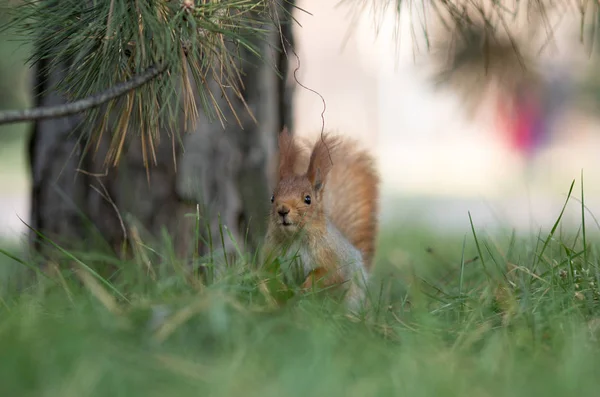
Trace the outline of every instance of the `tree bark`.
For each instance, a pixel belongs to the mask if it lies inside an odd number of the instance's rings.
[[[120,250],[124,240],[134,245],[138,234],[144,242],[161,239],[166,230],[177,255],[184,258],[195,252],[202,254],[222,248],[220,222],[227,227],[236,242],[231,241],[224,230],[225,250],[229,252],[237,245],[250,250],[256,248],[262,239],[273,181],[270,176],[277,134],[286,124],[291,128],[292,85],[288,76],[288,59],[280,47],[293,45],[291,22],[281,25],[283,35],[272,25],[268,41],[259,45],[264,62],[247,51],[243,53],[244,96],[258,123],[252,121],[240,100],[232,102],[242,121],[242,129],[230,112],[226,112],[227,123],[224,128],[218,120],[210,122],[202,110],[200,98],[196,100],[200,116],[193,131],[182,134],[184,150],[172,141],[167,131],[162,131],[161,142],[156,149],[156,165],[150,165],[149,177],[143,164],[141,146],[136,135],[128,141],[128,149],[117,167],[108,169],[103,162],[108,146],[108,137],[101,141],[97,152],[82,155],[84,143],[81,139],[80,115],[34,122],[29,149],[32,180],[31,204],[31,227],[65,248]],[[47,70],[47,64],[38,64],[35,73],[35,106],[58,105],[66,101],[53,87],[67,68]],[[199,208],[202,238],[195,238],[195,215]],[[38,252],[46,252],[36,233],[32,231],[31,240]],[[228,109],[228,104],[218,91],[213,90],[222,110]],[[277,66],[285,78],[278,77],[272,65]],[[208,82],[214,90],[216,83]]]

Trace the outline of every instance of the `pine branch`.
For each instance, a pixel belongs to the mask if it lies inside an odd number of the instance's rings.
[[[243,75],[246,65],[259,61],[266,61],[263,43],[269,40],[271,27],[279,27],[286,18],[280,18],[282,5],[291,0],[257,0],[183,1],[147,0],[141,1],[121,0],[101,1],[56,0],[52,1],[26,1],[8,9],[10,21],[0,28],[11,28],[17,39],[37,44],[27,63],[31,65],[43,60],[45,67],[43,73],[55,80],[52,90],[69,98],[95,98],[92,102],[64,105],[59,108],[30,110],[23,112],[0,113],[0,124],[70,115],[86,109],[80,130],[83,139],[96,145],[103,136],[109,140],[109,149],[105,161],[116,165],[125,151],[126,138],[135,136],[141,140],[144,164],[148,163],[147,153],[152,157],[162,134],[171,131],[177,135],[193,129],[201,109],[209,120],[216,118],[223,124],[228,121],[222,108],[227,105],[232,109],[233,98],[245,104]],[[94,106],[104,101],[94,97],[108,87],[116,87],[132,78],[136,72],[156,64],[156,59],[168,66],[168,72],[135,89],[135,93],[122,96],[124,106],[117,107],[114,99],[106,98],[106,113]],[[213,91],[213,82],[226,104],[222,104]],[[234,119],[240,123],[234,109]],[[65,73],[56,73],[66,68]]]
[[[166,64],[156,66],[151,66],[138,75],[134,75],[131,79],[108,88],[104,91],[70,103],[55,106],[41,107],[30,109],[20,110],[0,111],[0,125],[12,123],[55,118],[76,114],[101,105],[125,94],[151,81],[163,73],[167,70]]]

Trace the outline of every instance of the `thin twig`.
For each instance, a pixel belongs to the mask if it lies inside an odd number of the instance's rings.
[[[90,184],[90,187],[93,189],[104,199],[112,206],[118,218],[124,236],[124,240],[128,240],[128,234],[123,219],[117,206],[110,196],[110,194],[105,186],[102,182],[100,178],[108,175],[108,171],[106,171],[102,174],[89,172],[82,169],[77,168],[76,171],[95,178],[102,189],[101,192],[97,187]]]
[[[124,241],[128,239],[128,233],[121,215],[117,206],[108,193],[107,189],[101,181],[97,178],[98,183],[99,183],[103,190],[103,192],[99,190],[96,186],[90,184],[90,187],[93,189],[112,206],[118,218],[123,234],[123,239]]]
[[[167,64],[159,66],[152,66],[141,73],[126,81],[113,86],[97,94],[69,103],[55,106],[41,107],[31,109],[2,111],[0,113],[0,125],[19,122],[38,120],[62,117],[79,113],[92,108],[97,107],[111,100],[121,96],[147,83],[167,70]]]
[[[297,66],[293,72],[293,76],[296,83],[303,88],[319,96],[323,104],[323,109],[320,116],[322,121],[321,130],[321,137],[323,136],[325,129],[325,113],[327,109],[327,105],[325,100],[323,96],[317,91],[313,89],[306,86],[299,81],[296,74],[299,70],[301,65],[300,58],[292,46],[290,44],[290,48],[297,60]]]

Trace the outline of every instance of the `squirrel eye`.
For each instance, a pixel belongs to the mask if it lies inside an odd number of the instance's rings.
[[[310,195],[306,195],[304,199],[304,202],[309,205],[311,204],[311,199]]]
[[[274,201],[274,195],[272,195],[270,199],[271,203],[275,202]]]

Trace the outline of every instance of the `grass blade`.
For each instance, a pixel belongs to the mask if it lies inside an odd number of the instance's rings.
[[[468,214],[471,228],[472,232],[475,242],[479,257],[481,258],[481,262],[485,273],[489,276],[485,263],[485,261],[483,255],[476,232],[475,233],[474,225],[472,219],[472,217],[470,211],[468,211]]]
[[[583,244],[584,258],[584,266],[588,267],[587,266],[588,262],[587,243],[586,233],[585,216],[585,212],[584,189],[584,185],[583,170],[581,170],[581,224]]]
[[[21,259],[7,251],[1,248],[0,249],[0,253],[9,258],[28,268],[32,270],[37,274],[49,280],[53,280],[53,279],[40,270],[38,267],[31,264]]]
[[[120,297],[127,302],[129,302],[129,300],[114,286],[110,282],[106,280],[91,268],[69,252],[48,238],[38,231],[27,224],[21,219],[21,220],[29,229],[35,233],[44,240],[50,243],[54,247],[62,253],[82,267],[90,273]]]
[[[570,187],[567,197],[559,215],[553,226],[549,235],[545,240],[543,245],[541,251],[537,257],[536,266],[537,266],[549,244],[549,243],[552,238],[562,219],[564,212],[572,193],[575,181],[573,180]],[[535,267],[531,270],[535,271]]]

